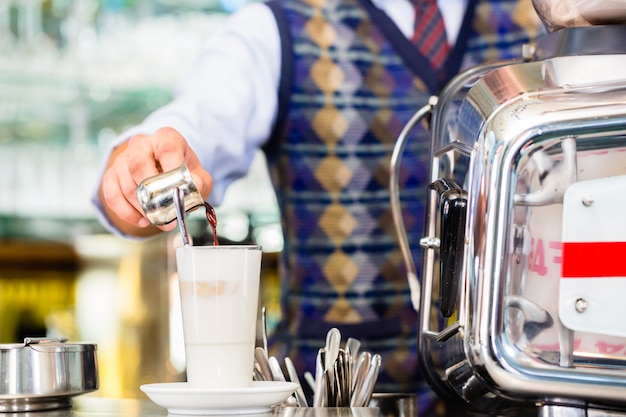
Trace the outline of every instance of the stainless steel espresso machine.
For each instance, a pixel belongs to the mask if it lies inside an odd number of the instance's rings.
[[[418,111],[398,138],[391,164],[392,209],[415,301],[420,300],[419,349],[422,369],[437,393],[446,400],[474,411],[508,415],[573,416],[626,415],[626,1],[589,1],[559,0],[534,2],[537,11],[551,31],[528,48],[525,61],[501,63],[474,68],[458,76],[426,107]],[[431,131],[431,190],[428,198],[425,235],[420,242],[408,242],[402,221],[397,178],[401,156],[411,129],[428,117]],[[419,244],[424,248],[420,289],[409,246]]]

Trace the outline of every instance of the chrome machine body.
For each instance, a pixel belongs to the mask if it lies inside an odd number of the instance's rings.
[[[431,119],[432,189],[429,196],[423,250],[423,269],[421,273],[419,346],[422,370],[440,396],[470,410],[519,415],[524,410],[546,416],[614,415],[626,412],[626,48],[626,25],[563,28],[541,38],[526,62],[504,63],[474,69],[457,77],[428,108]],[[405,138],[404,131],[397,143],[392,162],[392,206],[413,290],[417,290],[408,244],[402,223],[396,178]],[[428,111],[423,110],[404,129],[408,132]]]

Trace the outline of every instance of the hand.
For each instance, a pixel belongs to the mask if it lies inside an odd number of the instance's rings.
[[[161,128],[152,135],[139,135],[131,137],[128,141],[116,148],[111,156],[100,187],[100,198],[105,212],[111,221],[122,233],[133,236],[147,236],[155,234],[161,230],[168,231],[176,227],[175,222],[159,227],[153,227],[145,217],[135,193],[138,184],[145,179],[176,168],[185,162],[202,197],[206,199],[211,192],[213,183],[211,175],[203,169],[195,153],[189,146],[187,142],[174,128]]]

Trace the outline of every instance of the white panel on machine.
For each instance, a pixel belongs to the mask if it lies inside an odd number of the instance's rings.
[[[560,282],[559,315],[563,324],[571,330],[626,337],[626,209],[626,176],[617,176],[573,183],[566,191],[563,203],[563,233],[562,274]]]

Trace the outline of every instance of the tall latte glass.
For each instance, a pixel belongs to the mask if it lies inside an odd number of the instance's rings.
[[[250,386],[252,380],[252,376],[261,263],[261,246],[236,246],[229,245],[211,246],[186,246],[176,248],[176,255],[181,301],[188,384],[194,388],[238,388]]]

